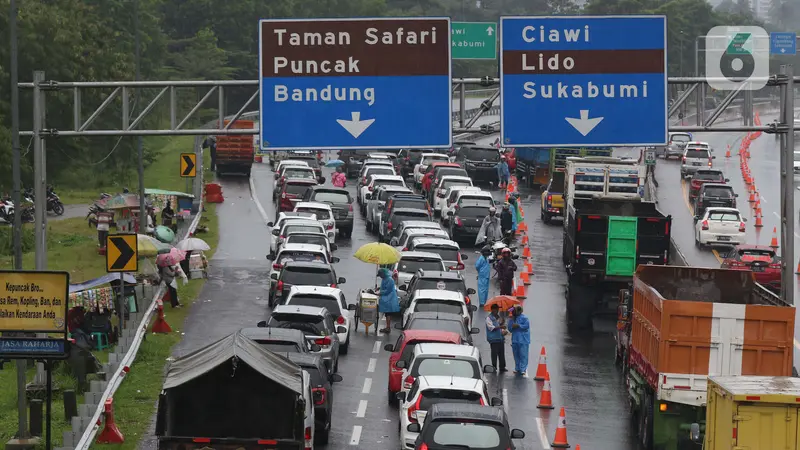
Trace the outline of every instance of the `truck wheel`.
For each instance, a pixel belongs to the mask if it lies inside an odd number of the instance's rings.
[[[546,224],[550,224],[552,220],[552,216],[547,213],[543,212],[542,213],[542,221]]]
[[[567,320],[570,327],[577,330],[591,330],[593,326],[592,316],[594,311],[595,297],[595,292],[590,288],[581,284],[574,277],[570,277],[566,293]]]
[[[642,408],[639,413],[639,427],[638,434],[644,450],[652,450],[653,414],[653,403],[652,394],[649,392],[645,392],[643,400]]]
[[[325,430],[321,432],[317,432],[315,435],[315,444],[324,445],[325,445],[329,442],[330,429],[325,429]]]

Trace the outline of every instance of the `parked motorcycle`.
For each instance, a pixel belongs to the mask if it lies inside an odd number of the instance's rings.
[[[64,206],[57,194],[55,193],[53,188],[50,185],[47,189],[47,212],[52,212],[59,216],[63,215],[64,211]]]
[[[0,199],[0,218],[6,222],[12,222],[14,217],[14,205],[12,200],[9,196],[4,198]]]

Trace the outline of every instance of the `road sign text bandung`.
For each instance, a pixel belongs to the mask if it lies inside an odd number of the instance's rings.
[[[372,18],[360,19],[262,20],[260,26],[261,147],[265,150],[424,147],[449,147],[451,143],[452,103],[450,49],[450,23],[448,18]]]
[[[796,55],[797,51],[797,37],[796,33],[788,32],[774,32],[770,34],[770,53],[778,55]]]
[[[69,274],[65,272],[47,272],[29,271],[25,272],[4,271],[0,273],[0,332],[30,332],[53,333],[66,333],[66,328],[68,304]]]
[[[559,17],[501,17],[501,132],[504,145],[522,147],[551,146],[636,146],[665,144],[667,140],[666,18],[662,16]]]
[[[478,23],[466,22],[452,22],[452,59],[487,59],[494,60],[497,56],[496,34],[497,26],[495,23],[482,22]]]

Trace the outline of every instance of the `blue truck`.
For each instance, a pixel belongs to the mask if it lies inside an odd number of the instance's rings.
[[[571,157],[602,156],[611,156],[613,151],[611,147],[588,147],[586,148],[521,148],[513,150],[516,161],[516,176],[528,186],[547,186],[554,171],[566,168],[566,158]]]

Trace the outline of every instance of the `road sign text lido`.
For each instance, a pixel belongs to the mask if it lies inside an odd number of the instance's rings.
[[[0,276],[0,332],[22,332],[65,333],[68,304],[69,274],[65,272],[37,272],[33,271],[23,272],[1,271]]]
[[[368,19],[264,20],[260,22],[261,145],[265,150],[418,147],[449,147],[451,142],[450,22],[448,18]]]
[[[501,132],[504,145],[523,146],[569,146],[656,145],[666,143],[667,136],[666,18],[662,16],[638,16],[572,17],[501,17]]]

